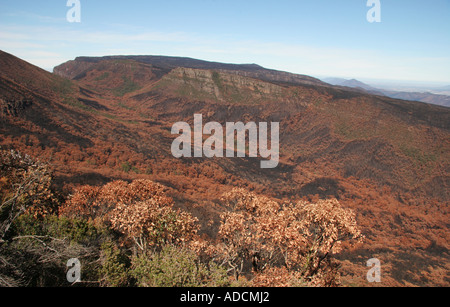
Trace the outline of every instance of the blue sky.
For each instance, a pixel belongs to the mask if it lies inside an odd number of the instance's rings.
[[[450,0],[381,0],[381,23],[368,23],[366,16],[368,11],[367,0],[281,0],[275,1],[193,0],[137,1],[81,0],[81,23],[69,23],[65,17],[70,8],[66,6],[67,0],[34,1],[28,0],[0,0],[0,48],[45,69],[51,70],[54,66],[81,55],[92,56],[131,54],[184,56],[227,63],[256,63],[265,67],[320,77],[333,76],[365,80],[380,79],[431,82],[450,85]]]

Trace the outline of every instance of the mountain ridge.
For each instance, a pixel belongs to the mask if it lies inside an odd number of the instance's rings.
[[[256,64],[231,64],[207,61],[184,57],[154,56],[144,56],[116,56],[94,57],[78,57],[74,60],[59,65],[54,68],[54,73],[69,78],[77,78],[75,76],[83,73],[76,70],[76,75],[73,74],[67,75],[68,65],[75,63],[89,63],[85,66],[91,66],[88,64],[94,64],[106,60],[131,60],[167,69],[172,69],[178,67],[212,70],[226,71],[244,75],[250,77],[258,77],[270,82],[288,82],[302,84],[324,84],[320,80],[309,76],[268,69]]]

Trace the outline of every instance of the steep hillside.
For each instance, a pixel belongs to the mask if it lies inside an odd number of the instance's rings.
[[[0,96],[3,106],[0,128],[1,146],[14,147],[32,155],[51,161],[57,171],[57,181],[69,191],[74,184],[100,184],[116,178],[128,179],[147,178],[160,182],[169,187],[179,206],[188,210],[200,219],[203,233],[213,237],[217,233],[218,215],[222,210],[217,201],[221,194],[236,186],[281,199],[312,199],[335,197],[346,207],[354,209],[367,241],[356,250],[349,250],[341,259],[347,284],[365,284],[366,260],[376,257],[383,261],[383,285],[448,285],[449,245],[448,219],[450,192],[450,108],[373,95],[357,90],[331,86],[311,77],[268,70],[256,65],[241,65],[214,63],[191,59],[149,56],[89,58],[83,57],[60,65],[50,74],[5,53],[0,53],[0,63],[11,63],[0,74]],[[202,114],[204,122],[280,122],[280,165],[274,169],[260,169],[258,159],[242,158],[174,158],[170,151],[174,136],[169,133],[174,122],[185,121],[192,124],[195,113]],[[10,112],[8,104],[11,99],[20,99],[16,112]]]

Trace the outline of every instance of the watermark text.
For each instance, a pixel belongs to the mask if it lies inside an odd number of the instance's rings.
[[[270,128],[271,132],[270,145],[269,149],[268,130],[268,123],[262,122],[258,124],[251,122],[245,124],[241,122],[227,122],[225,128],[219,122],[212,122],[206,123],[203,127],[203,118],[201,114],[195,114],[193,133],[189,124],[185,122],[178,122],[173,125],[171,134],[182,134],[174,140],[172,144],[171,151],[174,157],[178,158],[185,157],[194,157],[199,158],[204,157],[211,158],[215,157],[222,158],[225,156],[228,158],[239,157],[243,158],[247,156],[251,158],[256,158],[259,156],[264,159],[270,159],[261,161],[260,166],[264,169],[277,167],[279,163],[279,122],[272,122]],[[204,135],[210,135],[210,137],[203,142]]]

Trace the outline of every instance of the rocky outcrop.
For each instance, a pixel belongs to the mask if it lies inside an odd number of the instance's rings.
[[[4,99],[0,98],[0,106],[1,114],[7,116],[11,116],[15,117],[19,116],[22,112],[33,104],[32,100],[30,99]]]
[[[262,99],[267,99],[278,96],[282,93],[282,87],[274,84],[234,74],[226,73],[213,70],[205,70],[186,68],[179,68],[173,70],[163,79],[178,86],[178,93],[185,93],[189,95],[197,94],[198,98],[208,98],[219,101],[230,101],[231,96],[234,102],[244,102],[248,103]]]
[[[81,75],[96,63],[78,60],[73,60],[62,64],[58,66],[53,69],[53,73],[59,76],[69,79],[75,79],[79,76]]]

